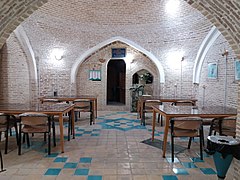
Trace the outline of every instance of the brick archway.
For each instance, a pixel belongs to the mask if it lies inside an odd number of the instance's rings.
[[[0,3],[0,48],[2,48],[3,44],[4,44],[11,33],[16,29],[18,25],[24,21],[27,18],[35,11],[44,4],[48,2],[48,0],[30,0],[26,1],[6,0],[2,0]]]
[[[226,39],[231,47],[238,57],[239,59],[240,57],[240,33],[239,35],[240,27],[239,21],[240,17],[239,13],[240,9],[240,1],[236,0],[221,1],[217,0],[183,0],[185,1],[194,8],[201,12],[209,21],[213,23]]]

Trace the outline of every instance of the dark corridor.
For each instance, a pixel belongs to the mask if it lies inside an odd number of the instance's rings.
[[[107,104],[110,105],[124,105],[125,103],[125,87],[126,69],[126,65],[124,61],[125,60],[118,60],[120,59],[115,60],[115,59],[109,61],[107,69]]]

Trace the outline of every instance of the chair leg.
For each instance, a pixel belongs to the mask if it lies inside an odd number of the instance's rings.
[[[72,124],[72,118],[71,113],[70,111],[68,117],[69,115],[69,121],[70,131],[70,135],[73,135]]]
[[[200,138],[199,136],[200,142],[200,159],[203,160],[203,137],[204,139],[203,134],[203,127],[201,127],[200,130]]]
[[[202,126],[202,143],[203,147],[205,147],[204,134],[204,130]]]
[[[29,133],[26,133],[27,143],[28,149],[30,146]]]
[[[70,141],[70,138],[71,134],[70,136],[71,132],[71,117],[69,115],[68,126],[68,141]]]
[[[189,140],[188,145],[188,149],[190,149],[191,145],[192,137],[190,137]]]
[[[6,137],[5,144],[5,154],[7,154],[8,144],[8,130],[6,130],[5,133],[5,139]]]
[[[46,143],[46,133],[44,133],[44,140]]]
[[[19,137],[18,130],[17,123],[15,123],[14,126],[16,134],[16,138],[17,144],[18,146],[18,135]]]
[[[52,154],[51,153],[51,118],[48,118],[48,155]],[[46,134],[46,133],[45,132],[45,134]]]
[[[174,127],[174,121],[171,121],[171,158],[173,163],[174,161],[174,137],[173,133]]]
[[[172,134],[171,139],[171,152],[172,162],[174,162],[174,138]]]
[[[51,153],[51,132],[49,132],[48,135],[48,155],[52,154]]]
[[[75,118],[75,122],[79,121],[78,120],[78,112],[76,111],[74,112]]]
[[[56,135],[55,128],[55,123],[56,122],[52,121],[52,125],[53,133],[53,143],[56,148],[56,137],[55,139]]]
[[[18,155],[21,155],[21,123],[19,126],[19,134],[18,147]]]
[[[3,164],[3,160],[1,150],[0,151],[0,158],[1,168],[0,172],[3,172],[7,170],[5,168],[4,170]]]
[[[10,127],[9,130],[10,136],[12,136],[12,129]]]

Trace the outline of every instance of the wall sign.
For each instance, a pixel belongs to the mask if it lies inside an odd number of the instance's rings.
[[[112,48],[112,58],[122,58],[126,57],[126,48]]]
[[[240,80],[240,60],[238,59],[237,58],[234,62],[235,68],[235,80]]]
[[[96,81],[101,81],[101,70],[89,70],[89,80]]]
[[[217,77],[217,63],[209,63],[208,66],[208,78],[211,78],[216,79]]]

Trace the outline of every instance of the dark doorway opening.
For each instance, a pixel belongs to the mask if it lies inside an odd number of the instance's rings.
[[[110,105],[125,105],[125,87],[126,69],[126,65],[124,61],[124,60],[119,59],[115,59],[109,61],[107,69],[107,104]]]

